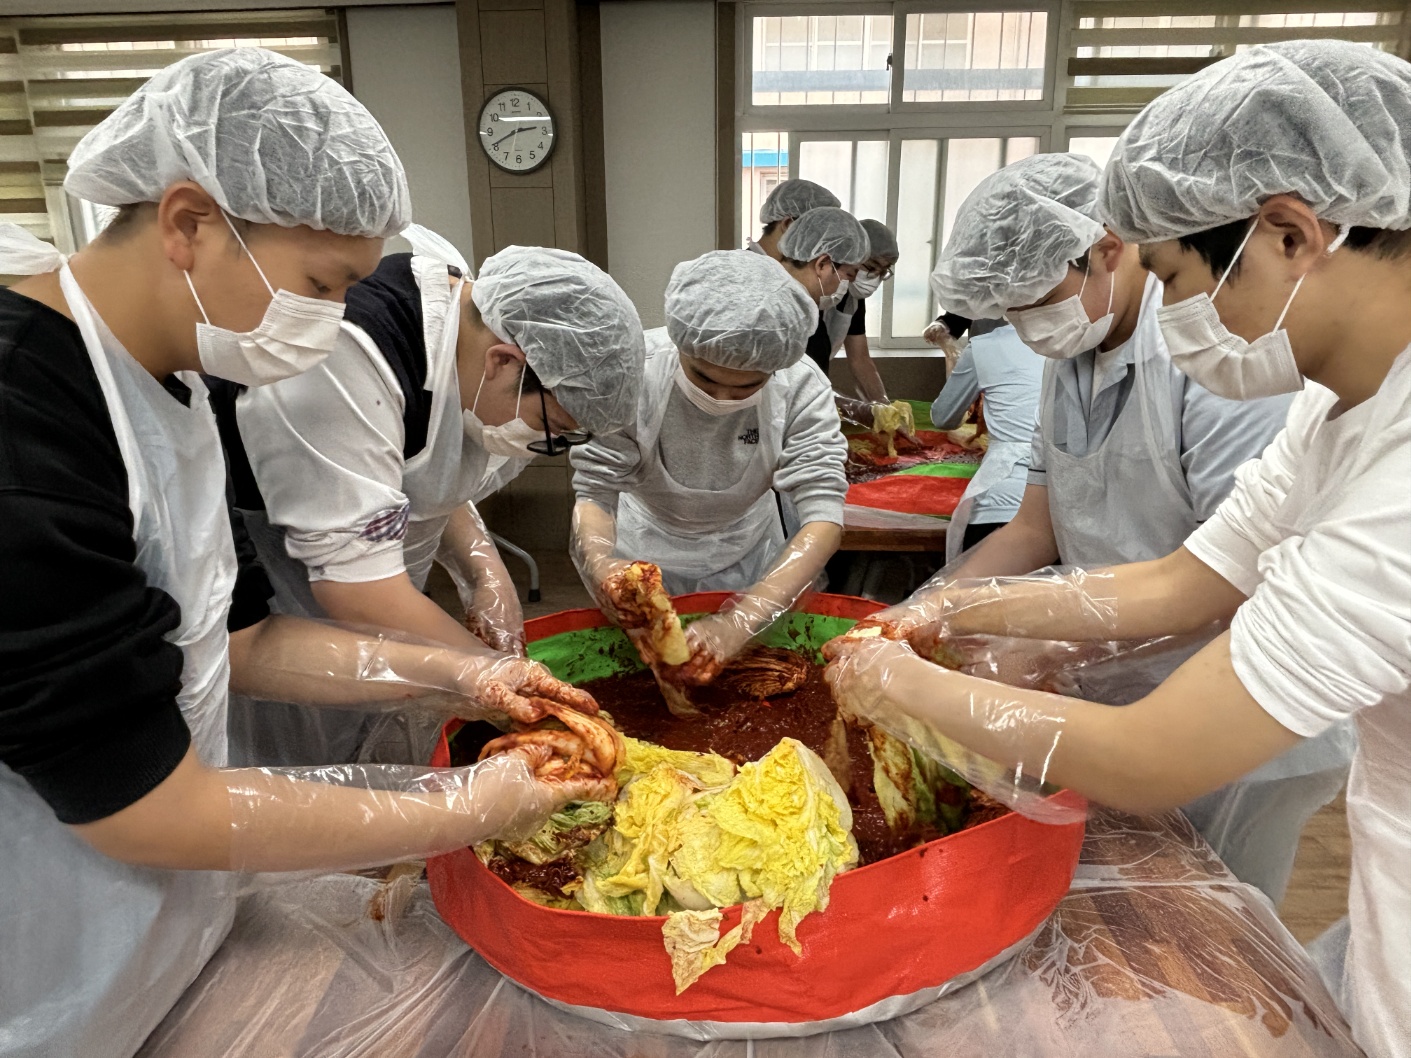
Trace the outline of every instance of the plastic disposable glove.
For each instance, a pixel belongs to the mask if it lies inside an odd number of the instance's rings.
[[[1045,708],[1046,697],[946,670],[917,656],[907,644],[876,635],[843,637],[833,641],[832,659],[824,673],[842,713],[871,722],[941,763],[1001,803],[1040,821],[1059,823],[1082,818],[1086,811],[1079,801],[1051,798],[1044,780],[1064,730],[1064,716],[1059,708]],[[967,747],[968,742],[983,744],[992,756],[985,756]]]
[[[516,588],[484,523],[473,504],[468,503],[453,513],[442,536],[437,559],[453,580],[464,611],[466,627],[492,649],[504,653],[523,655],[525,651],[523,613]]]
[[[969,336],[964,336],[958,339],[953,336],[942,321],[937,320],[926,327],[922,336],[924,341],[931,345],[941,349],[944,353],[949,367],[953,368],[954,363],[969,344]]]
[[[701,618],[686,628],[686,639],[691,655],[690,660],[668,676],[672,681],[693,685],[702,685],[712,682],[733,658],[745,649],[754,638],[795,607],[803,596],[812,589],[819,574],[836,549],[838,535],[836,526],[825,523],[809,523],[788,542],[770,570],[757,582],[720,611]]]
[[[853,631],[875,627],[886,638],[907,640],[918,653],[925,657],[936,657],[946,639],[973,634],[1028,639],[1036,625],[1064,625],[1072,630],[1066,634],[1074,640],[1114,638],[1117,622],[1115,587],[1111,573],[1074,570],[1025,576],[928,583],[908,600],[864,619]],[[826,657],[832,643],[823,648]]]
[[[299,869],[304,866],[346,870],[442,853],[497,837],[520,841],[532,835],[556,808],[570,801],[612,798],[616,786],[609,780],[540,781],[534,773],[539,754],[525,749],[503,753],[471,767],[432,769],[403,766],[351,765],[285,769],[238,769],[225,772],[231,819],[230,868],[236,870]]]
[[[616,520],[614,514],[593,501],[581,500],[574,507],[570,538],[570,555],[585,587],[604,614],[620,624],[620,609],[614,598],[613,587],[630,563],[615,556],[616,538]]]
[[[528,723],[546,716],[542,701],[559,702],[589,715],[599,711],[590,694],[554,678],[546,667],[524,658],[495,652],[472,653],[432,644],[412,643],[375,633],[318,622],[300,622],[298,632],[306,626],[314,633],[274,640],[253,663],[260,671],[244,674],[245,685],[258,687],[260,697],[295,702],[330,700],[330,689],[345,685],[353,692],[347,698],[367,710],[400,710],[413,703],[465,719],[512,720]],[[385,699],[378,694],[379,687],[386,687]]]

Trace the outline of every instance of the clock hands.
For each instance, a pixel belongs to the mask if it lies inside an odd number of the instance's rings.
[[[506,140],[518,135],[522,129],[516,129],[491,144],[491,150],[498,149],[500,145]]]

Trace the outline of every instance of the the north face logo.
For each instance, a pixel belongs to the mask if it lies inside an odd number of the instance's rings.
[[[738,436],[737,440],[748,445],[757,445],[759,442],[759,428],[747,428],[745,432]]]

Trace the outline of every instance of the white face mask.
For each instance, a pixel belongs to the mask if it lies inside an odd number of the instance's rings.
[[[196,324],[199,357],[203,372],[251,387],[276,382],[314,368],[330,354],[336,342],[345,308],[343,304],[299,295],[286,290],[274,290],[227,214],[223,216],[272,297],[259,325],[250,332],[237,332],[212,325],[196,292],[189,272],[183,274],[205,322]]]
[[[1006,313],[1006,318],[1014,327],[1021,340],[1035,352],[1052,359],[1070,359],[1098,346],[1108,335],[1114,321],[1112,306],[1115,289],[1115,273],[1109,273],[1110,290],[1107,313],[1096,321],[1090,321],[1080,299],[1090,273],[1090,264],[1078,294],[1052,305]]]
[[[864,300],[877,291],[882,281],[880,274],[865,270],[860,270],[856,278],[848,284],[848,289],[858,300]]]
[[[528,448],[528,443],[545,439],[544,430],[532,427],[520,416],[501,426],[486,426],[474,412],[486,377],[483,373],[471,410],[463,411],[463,428],[466,434],[489,454],[516,459],[533,459],[537,454]],[[522,400],[524,376],[522,371],[516,405],[517,411]]]
[[[823,294],[822,282],[820,277],[820,292],[819,307],[821,312],[836,308],[844,299],[848,290],[848,283],[839,278],[839,285],[833,294]],[[830,264],[836,278],[838,275],[836,268]]]
[[[1272,330],[1251,342],[1229,332],[1220,319],[1213,302],[1233,270],[1258,222],[1255,218],[1211,296],[1203,292],[1172,305],[1159,308],[1156,316],[1173,363],[1187,376],[1213,394],[1232,400],[1251,400],[1301,390],[1303,379],[1282,324],[1307,273],[1298,279]],[[1341,246],[1349,229],[1344,226],[1329,246],[1328,255]]]
[[[679,363],[675,373],[675,382],[678,388],[693,406],[709,415],[719,417],[759,405],[762,399],[763,386],[748,397],[737,400],[720,400],[706,393],[690,380]]]

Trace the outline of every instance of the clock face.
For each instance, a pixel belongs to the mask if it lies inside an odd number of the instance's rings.
[[[537,169],[549,159],[555,141],[555,126],[546,104],[534,94],[522,89],[510,88],[498,92],[487,100],[481,112],[478,133],[482,148],[493,163],[507,172],[527,173]]]

